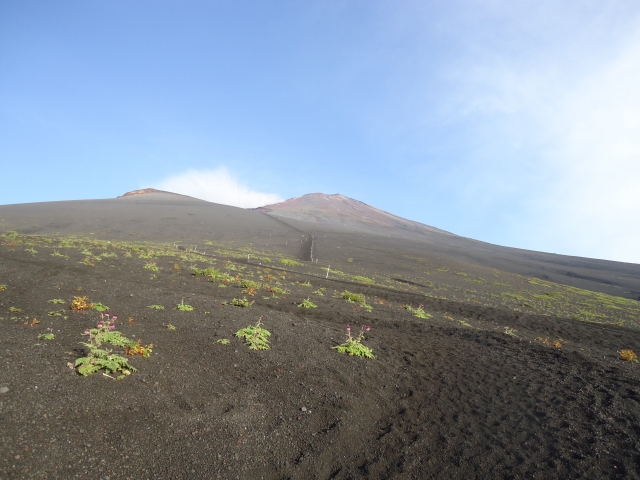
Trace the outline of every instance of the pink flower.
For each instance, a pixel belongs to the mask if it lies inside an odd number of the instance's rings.
[[[115,325],[111,324],[109,326],[110,331],[111,330],[115,329]]]
[[[103,322],[99,322],[97,325],[98,328],[102,328],[103,326]]]
[[[108,318],[110,317],[110,315],[107,311],[104,315]]]
[[[369,326],[365,326],[366,331],[370,331],[370,327]]]
[[[350,325],[347,324],[346,329],[349,333],[351,329]]]
[[[84,334],[85,333],[86,334],[90,334],[90,330],[89,329],[85,330]]]
[[[114,314],[113,317],[113,318],[114,323],[117,319],[118,317],[119,316]]]

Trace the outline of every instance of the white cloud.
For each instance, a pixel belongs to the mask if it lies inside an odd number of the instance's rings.
[[[276,194],[259,192],[251,189],[232,176],[226,168],[222,167],[214,170],[189,170],[184,173],[169,177],[155,184],[154,188],[190,196],[211,202],[245,208],[252,208],[284,201],[281,197]]]
[[[583,254],[640,263],[640,224],[638,220],[640,216],[640,93],[637,84],[640,73],[640,37],[636,37],[622,52],[605,64],[599,66],[598,70],[567,91],[557,104],[557,114],[546,119],[557,138],[556,147],[549,152],[549,159],[556,167],[558,178],[547,199],[539,203],[542,211],[549,216],[550,225],[563,242],[558,242],[565,249],[571,245]]]
[[[485,121],[494,128],[496,143],[503,145],[521,138],[530,149],[525,158],[509,158],[498,155],[483,166],[485,174],[479,170],[478,181],[486,185],[486,178],[492,175],[498,186],[492,188],[499,196],[506,190],[502,184],[519,186],[523,191],[510,198],[511,191],[501,199],[506,210],[515,201],[527,210],[513,216],[511,243],[521,247],[572,255],[640,263],[640,110],[640,90],[637,85],[640,74],[640,36],[635,28],[596,49],[592,44],[583,47],[581,42],[553,44],[557,50],[533,47],[516,58],[502,52],[491,52],[480,62],[463,65],[465,77],[459,72],[456,79],[460,82],[454,107],[465,116]],[[525,177],[530,171],[540,175],[534,182]],[[640,16],[629,23],[640,26]],[[515,164],[515,168],[505,167],[504,161]]]

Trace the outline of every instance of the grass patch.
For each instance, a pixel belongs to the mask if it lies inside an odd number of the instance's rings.
[[[412,306],[408,305],[404,305],[403,308],[404,308],[413,314],[415,317],[423,319],[427,319],[432,317],[432,315],[424,311],[424,307],[421,303],[417,308],[413,308]]]
[[[282,258],[278,260],[281,263],[288,266],[303,266],[303,264],[291,259]]]
[[[372,306],[366,303],[366,298],[364,294],[360,294],[352,292],[346,290],[341,294],[341,298],[345,300],[350,303],[355,303],[368,312],[372,312]]]
[[[156,264],[156,262],[147,262],[144,266],[143,268],[156,272],[160,271]]]

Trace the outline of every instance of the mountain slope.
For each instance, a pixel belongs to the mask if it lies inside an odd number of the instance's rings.
[[[402,218],[357,200],[338,194],[311,193],[275,204],[259,207],[254,210],[273,215],[307,222],[345,227],[350,229],[365,230],[385,234],[387,229],[393,229],[396,235],[416,234],[420,235],[437,233],[451,235],[450,233],[421,223]]]

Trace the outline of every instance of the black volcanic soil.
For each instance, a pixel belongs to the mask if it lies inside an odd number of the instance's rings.
[[[0,329],[0,479],[176,479],[537,478],[640,478],[640,365],[619,360],[620,349],[640,350],[640,330],[534,314],[532,308],[505,302],[529,289],[540,297],[549,289],[499,269],[514,257],[434,243],[316,228],[304,223],[163,193],[155,193],[102,201],[0,206],[0,230],[16,229],[26,234],[75,234],[111,240],[113,244],[88,256],[76,248],[55,248],[34,238],[0,239]],[[86,296],[119,314],[118,330],[128,337],[154,344],[152,357],[129,359],[138,370],[121,382],[98,373],[82,378],[72,365],[83,354],[82,333],[101,318],[97,311],[76,312],[69,309],[73,296]],[[638,266],[547,256],[544,265],[595,279],[568,278],[569,284],[629,297],[638,279]],[[215,267],[262,283],[278,281],[290,292],[276,298],[261,287],[249,309],[223,304],[246,295],[234,283],[225,288],[191,272],[192,262],[202,269],[215,260]],[[179,244],[211,250],[197,261],[165,256],[153,260],[125,255],[121,241],[176,241],[175,254],[186,252]],[[239,248],[260,247],[304,261],[304,265],[266,269],[258,255],[242,259],[225,257],[203,242],[209,239]],[[344,341],[346,324],[372,326],[363,343],[373,349],[375,360],[345,356],[330,348]],[[270,351],[252,352],[232,334],[260,318],[272,334]],[[375,279],[394,277],[399,289],[353,283],[350,277],[308,275],[326,264]],[[366,294],[372,312],[335,297],[344,290]],[[536,251],[518,254],[532,272],[541,267]],[[401,307],[422,304],[432,318],[418,319]],[[605,322],[614,323],[622,307],[610,304]],[[566,296],[566,302],[586,302],[585,291]],[[562,340],[562,349],[541,343],[538,337]],[[83,260],[107,251],[117,255],[81,264]],[[296,305],[306,297],[318,306],[307,310]],[[195,308],[190,313],[174,309],[182,300]],[[149,305],[163,305],[165,310],[150,310]],[[37,337],[52,332],[53,341]],[[157,273],[145,267],[156,261]],[[611,278],[619,285],[597,281]],[[625,325],[638,325],[625,316]]]
[[[220,304],[242,295],[237,287],[223,288],[191,273],[186,264],[173,259],[160,259],[157,279],[151,280],[143,259],[118,257],[91,268],[77,263],[83,256],[68,250],[69,259],[50,257],[51,250],[38,247],[38,255],[5,245],[0,247],[0,283],[8,285],[0,294],[0,333],[3,364],[0,385],[9,389],[0,395],[0,478],[167,478],[317,479],[382,478],[640,478],[640,365],[618,360],[617,348],[640,349],[640,334],[635,330],[529,315],[400,292],[272,270],[292,292],[277,299],[265,299],[263,289],[254,296],[256,303],[248,309]],[[70,299],[81,294],[119,314],[119,330],[129,337],[155,344],[151,358],[134,357],[130,362],[139,370],[120,382],[97,373],[85,378],[66,366],[81,355],[82,332],[96,323],[99,313],[69,311]],[[376,360],[347,357],[330,348],[343,340],[346,325],[372,325],[364,343],[373,349]],[[252,352],[232,334],[262,316],[273,337],[270,351]],[[369,313],[332,295],[345,289],[365,293],[374,309]],[[401,305],[421,303],[434,316],[427,320],[412,317]],[[565,346],[559,350],[530,340],[538,335],[564,338]],[[264,267],[245,263],[244,276],[265,274]],[[302,309],[295,304],[309,296],[318,309]],[[184,299],[195,311],[183,312],[171,308]],[[444,317],[467,318],[473,327],[464,327]],[[518,330],[518,338],[503,334],[504,324]],[[54,332],[53,341],[38,340],[39,333]],[[60,309],[69,318],[47,316],[47,312]],[[148,309],[151,304],[165,305],[164,312]],[[232,340],[228,346],[214,343],[223,337]],[[54,298],[64,299],[64,306],[47,303]],[[8,314],[9,307],[21,308],[23,313]],[[325,296],[313,295],[318,288],[326,288]],[[25,325],[37,317],[41,322],[34,326]],[[313,287],[299,285],[309,279]]]

